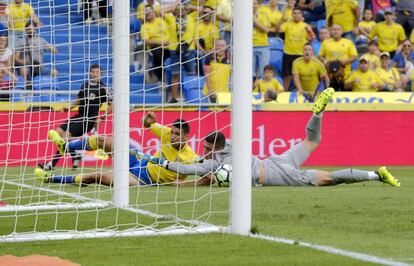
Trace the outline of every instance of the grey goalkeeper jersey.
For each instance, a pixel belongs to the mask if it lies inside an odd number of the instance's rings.
[[[204,176],[216,170],[220,165],[227,164],[231,164],[231,142],[226,140],[226,145],[222,150],[218,151],[213,154],[213,159],[204,160],[202,163],[193,164],[189,165],[183,164],[176,162],[169,162],[168,166],[168,170],[181,174],[186,175],[193,175]],[[253,180],[257,180],[259,173],[259,163],[261,160],[256,157],[252,157],[252,176]]]

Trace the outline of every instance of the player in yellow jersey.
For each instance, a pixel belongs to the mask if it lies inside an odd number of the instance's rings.
[[[389,52],[392,59],[393,58],[398,47],[406,38],[404,30],[402,26],[394,22],[394,14],[391,9],[387,9],[384,13],[385,18],[384,22],[377,23],[371,32],[369,36],[370,40],[377,36],[378,40],[379,49],[383,52]]]
[[[158,81],[162,81],[163,73],[163,68],[162,68],[164,60],[169,56],[169,51],[167,50],[169,43],[169,32],[166,24],[162,18],[155,16],[154,8],[150,5],[146,5],[144,11],[145,9],[145,21],[141,28],[141,37],[144,43],[146,51],[150,53],[151,57],[152,65],[151,70],[156,76]]]
[[[351,73],[349,77],[345,80],[345,89],[352,89],[352,91],[361,92],[374,92],[383,89],[383,84],[378,74],[374,71],[369,69],[368,59],[363,56],[359,59],[359,68]]]
[[[312,45],[308,43],[304,47],[304,55],[293,62],[293,77],[296,89],[301,94],[312,102],[317,92],[322,90],[330,85],[330,81],[325,67],[322,62],[321,62],[316,58],[314,56]]]
[[[156,152],[154,156],[165,158],[169,160],[188,164],[196,162],[197,156],[187,143],[190,130],[188,123],[181,119],[177,119],[172,125],[172,127],[168,127],[158,124],[155,114],[150,112],[143,117],[143,125],[159,138],[161,143],[160,151]],[[186,176],[169,171],[142,158],[142,154],[139,149],[130,145],[129,170],[130,174],[129,183],[131,185],[172,184],[176,184],[184,180]],[[67,184],[65,183],[86,184],[94,183],[111,186],[113,182],[113,174],[111,171],[86,174],[64,176],[52,175],[39,168],[35,168],[35,174],[36,178],[44,182],[58,183]],[[60,147],[65,146],[69,149],[78,149],[93,150],[102,149],[108,153],[113,151],[113,143],[112,138],[100,136],[92,136],[67,143],[57,134],[51,131],[48,136]]]

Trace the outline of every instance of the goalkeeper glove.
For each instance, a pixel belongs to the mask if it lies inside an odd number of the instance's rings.
[[[162,167],[167,169],[169,161],[164,159],[165,158],[159,157],[157,157],[146,155],[142,158],[152,163],[157,165],[162,166]]]

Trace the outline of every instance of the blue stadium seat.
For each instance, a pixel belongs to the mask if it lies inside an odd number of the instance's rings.
[[[135,15],[132,15],[130,18],[130,33],[135,33],[140,32],[141,27],[141,23],[140,20],[136,19]]]
[[[158,104],[162,103],[162,95],[157,93],[148,93],[142,94],[144,93],[139,93],[137,94],[131,94],[130,97],[130,104]]]
[[[275,37],[271,37],[273,38],[269,38],[269,46],[271,50],[279,50],[283,51],[284,46],[284,42],[281,38]]]
[[[58,89],[58,83],[57,79],[50,76],[38,76],[33,79],[33,89],[36,90],[47,90]]]
[[[323,28],[326,27],[326,20],[324,19],[320,20],[319,19],[316,23],[316,27],[318,34],[320,30],[321,29]]]
[[[355,70],[358,69],[359,63],[358,59],[357,61],[356,59],[351,65],[351,70]]]
[[[185,102],[188,103],[194,103],[192,104],[201,103],[207,103],[208,101],[208,97],[204,96],[202,92],[202,89],[204,85],[204,78],[201,78],[197,76],[185,76],[182,81],[183,93],[185,98]]]
[[[283,51],[279,50],[270,50],[270,61],[269,63],[275,68],[278,73],[282,73],[283,57]]]
[[[145,75],[143,74],[130,74],[130,82],[131,84],[140,83],[144,83],[144,81]]]

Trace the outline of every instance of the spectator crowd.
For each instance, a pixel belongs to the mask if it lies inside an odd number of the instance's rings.
[[[351,0],[271,0],[267,1],[253,0],[253,81],[254,92],[262,93],[265,101],[277,100],[277,93],[284,91],[296,91],[312,102],[318,92],[331,85],[336,91],[372,92],[377,91],[399,92],[412,90],[414,75],[413,61],[414,57],[413,48],[414,0],[382,1],[367,0],[363,1]],[[201,92],[215,103],[218,93],[231,91],[230,79],[232,0],[223,0],[169,1],[148,0],[140,2],[136,9],[136,16],[142,24],[140,35],[145,45],[144,49],[149,57],[149,68],[158,81],[171,87],[171,95],[170,102],[176,102],[179,95],[179,83],[183,75],[194,75],[203,76],[205,86]],[[271,58],[273,48],[282,50],[277,59]],[[279,43],[279,48],[275,48],[275,43]]]
[[[19,0],[0,0],[0,90],[12,90],[19,82],[19,88],[30,90],[33,89],[33,78],[40,76],[49,76],[53,78],[58,75],[58,71],[50,64],[44,64],[44,53],[47,52],[54,54],[58,52],[57,48],[42,37],[38,35],[38,28],[44,25],[36,13],[34,8],[29,1]],[[84,24],[86,25],[94,23],[92,15],[93,6],[96,2],[98,8],[100,17],[97,22],[105,24],[109,24],[108,15],[108,0],[83,0],[82,3]],[[0,100],[9,100],[9,95],[4,93],[0,95]]]
[[[262,94],[264,102],[277,100],[277,94],[283,91],[296,91],[311,102],[322,89],[330,86],[339,91],[355,91],[359,92],[388,91],[393,92],[412,91],[414,76],[413,28],[414,22],[414,0],[363,0],[253,0],[253,72],[252,81],[254,92]],[[210,102],[215,103],[219,94],[231,90],[232,0],[134,0],[134,17],[139,23],[137,39],[143,45],[134,50],[145,54],[142,62],[151,82],[169,90],[169,103],[175,103],[183,97],[182,84],[186,77],[197,77],[202,95]],[[0,49],[0,89],[11,89],[17,81],[24,82],[26,90],[32,88],[33,77],[41,75],[58,76],[58,70],[43,64],[43,52],[58,53],[57,48],[38,35],[36,28],[43,25],[32,6],[22,0],[0,1]],[[93,23],[92,6],[96,6],[99,14],[98,23],[109,24],[108,0],[83,0],[82,5],[85,25]]]

